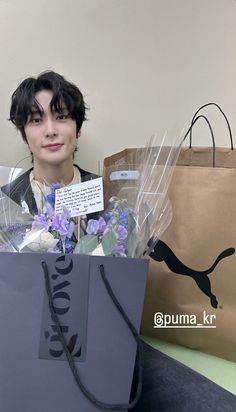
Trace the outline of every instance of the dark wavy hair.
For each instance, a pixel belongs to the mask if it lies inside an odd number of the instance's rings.
[[[50,105],[51,110],[62,114],[65,105],[71,117],[76,123],[77,129],[77,133],[80,131],[83,121],[87,119],[85,113],[87,108],[83,96],[78,87],[68,81],[61,75],[53,71],[47,71],[42,73],[36,78],[30,77],[25,79],[17,88],[14,92],[11,99],[10,117],[9,119],[22,134],[23,140],[27,142],[27,140],[24,128],[28,119],[35,111],[42,114],[42,109],[35,98],[36,93],[43,90],[51,90],[53,95]]]

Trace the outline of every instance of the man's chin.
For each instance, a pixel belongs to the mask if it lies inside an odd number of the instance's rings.
[[[54,167],[59,166],[63,163],[70,164],[72,163],[73,165],[73,155],[67,156],[59,155],[59,152],[57,155],[49,156],[39,159],[38,158],[38,162],[45,166],[47,165],[56,166]]]

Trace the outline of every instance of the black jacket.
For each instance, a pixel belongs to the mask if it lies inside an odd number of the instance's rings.
[[[12,182],[6,185],[1,188],[2,192],[12,199],[13,201],[21,206],[23,201],[25,201],[29,208],[29,212],[33,215],[37,214],[38,212],[37,206],[31,186],[29,177],[33,167],[26,172],[21,175]],[[96,175],[81,169],[78,165],[73,165],[79,169],[81,176],[81,182],[99,177]]]

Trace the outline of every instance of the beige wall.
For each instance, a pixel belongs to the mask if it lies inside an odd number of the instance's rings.
[[[54,69],[79,85],[91,109],[88,114],[89,120],[83,127],[79,151],[77,156],[82,167],[96,171],[98,160],[102,161],[104,157],[125,147],[144,145],[152,133],[169,129],[179,131],[190,120],[193,113],[199,106],[209,101],[217,101],[226,112],[232,125],[232,130],[236,130],[236,0],[49,0],[0,0],[0,23],[1,69],[0,84],[1,95],[0,106],[0,164],[13,165],[29,153],[14,128],[7,120],[10,96],[19,82],[29,75],[37,75],[41,70]],[[228,142],[226,129],[220,116],[212,110],[208,110],[209,116],[215,129],[218,145],[226,146]],[[211,142],[204,126],[199,124],[195,133],[195,143],[205,145]]]

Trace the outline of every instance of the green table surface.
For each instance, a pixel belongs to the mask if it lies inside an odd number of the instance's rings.
[[[196,371],[208,378],[214,382],[232,393],[236,395],[236,363],[213,356],[184,347],[163,341],[144,336],[142,336],[142,339],[152,346],[157,349],[161,352],[175,359]]]

